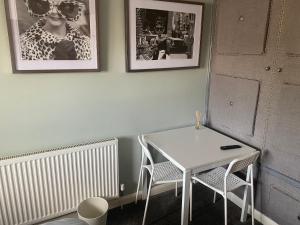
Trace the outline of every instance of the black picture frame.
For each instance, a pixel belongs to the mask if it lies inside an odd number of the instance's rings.
[[[12,68],[13,73],[49,73],[72,72],[97,72],[101,71],[100,67],[99,24],[99,0],[68,0],[62,1],[65,5],[52,5],[47,0],[42,3],[49,3],[52,11],[45,12],[45,6],[32,10],[32,4],[38,2],[38,0],[5,0],[5,8],[11,54]],[[45,28],[50,20],[50,16],[54,25],[58,25],[57,22],[65,20],[65,31],[64,36],[57,36]],[[77,13],[72,14],[68,18],[65,10],[63,11],[65,6],[70,3],[75,5],[78,9]],[[57,18],[52,14],[58,14]]]
[[[201,45],[203,22],[204,4],[199,2],[181,1],[155,0],[125,0],[126,46],[126,72],[132,72],[170,70],[196,68],[200,68]]]

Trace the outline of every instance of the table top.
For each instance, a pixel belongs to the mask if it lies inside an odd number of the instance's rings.
[[[214,168],[228,164],[233,160],[250,154],[256,151],[255,149],[206,127],[199,127],[201,128],[196,130],[194,126],[186,127],[148,134],[145,134],[145,140],[169,160],[174,163],[177,167],[183,171],[191,170],[193,172],[199,172]],[[219,148],[223,145],[241,145],[243,148],[227,150],[224,151]]]

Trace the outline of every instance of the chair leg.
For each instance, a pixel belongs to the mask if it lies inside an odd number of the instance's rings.
[[[214,192],[213,203],[217,202],[216,201],[216,192]]]
[[[252,225],[254,225],[254,190],[253,175],[253,167],[251,170],[251,209],[252,221]]]
[[[227,225],[227,195],[225,195],[224,198],[224,225]]]
[[[146,202],[144,213],[142,225],[145,225],[147,212],[148,208],[149,201],[151,190],[153,175],[152,173],[151,175],[151,179],[150,177],[148,192]]]
[[[251,187],[251,209],[252,221],[252,225],[254,225],[254,195],[253,184]]]
[[[135,203],[137,204],[140,187],[140,185],[142,174],[142,172],[143,168],[141,167],[140,169],[138,183],[137,187],[136,198]]]
[[[144,168],[141,173],[141,188],[144,192]],[[147,172],[147,171],[146,170],[146,172]],[[142,195],[142,197],[143,197],[143,196]]]
[[[178,182],[175,182],[175,197],[179,196],[178,195]]]
[[[190,222],[192,222],[192,209],[193,195],[193,183],[191,180],[190,187],[190,200],[189,198],[190,204]]]
[[[248,209],[249,196],[248,193],[249,186],[247,184],[244,189],[244,194],[243,198],[242,209],[240,221],[242,222],[246,222],[247,219]],[[250,183],[251,178],[250,174],[251,176],[251,170],[249,166],[247,170],[246,181],[248,183]]]

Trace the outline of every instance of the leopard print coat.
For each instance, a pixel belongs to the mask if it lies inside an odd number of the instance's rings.
[[[40,20],[32,26],[20,36],[21,54],[21,58],[24,60],[53,60],[54,58],[53,52],[55,51],[56,46],[59,42],[63,40],[72,41],[74,44],[76,55],[76,60],[90,60],[91,58],[90,45],[90,41],[89,37],[81,34],[79,30],[72,27],[71,25],[67,24],[67,33],[64,38],[60,38],[43,29],[45,22],[42,20]]]

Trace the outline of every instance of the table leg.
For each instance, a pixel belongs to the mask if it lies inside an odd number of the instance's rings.
[[[247,218],[249,203],[249,186],[246,186],[244,192],[244,196],[243,200],[242,211],[240,221],[244,223],[245,221],[246,223]],[[250,168],[248,167],[247,171],[247,175],[246,180],[248,182],[250,182]]]
[[[181,225],[188,225],[189,206],[189,197],[190,185],[191,175],[191,171],[184,171],[183,174],[183,181],[182,198],[182,206],[181,221]]]

